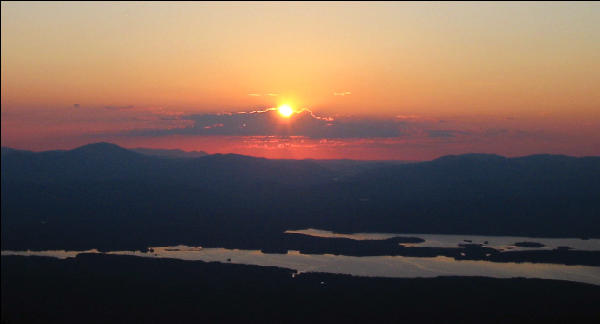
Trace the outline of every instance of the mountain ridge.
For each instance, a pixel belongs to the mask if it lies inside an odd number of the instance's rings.
[[[116,144],[108,142],[95,142],[73,148],[69,150],[57,150],[35,151],[17,149],[6,146],[2,146],[2,154],[18,152],[25,152],[37,154],[51,152],[78,152],[85,151],[89,152],[102,151],[106,153],[111,153],[127,151],[137,153],[144,155],[157,156],[182,157],[227,156],[232,156],[247,157],[259,159],[276,160],[313,161],[335,161],[358,162],[388,162],[411,163],[416,163],[451,160],[469,159],[490,160],[512,159],[535,158],[546,158],[553,157],[582,159],[591,158],[600,158],[600,155],[575,156],[560,154],[540,153],[511,157],[490,153],[474,153],[452,154],[445,155],[429,160],[416,161],[398,160],[356,160],[344,158],[338,159],[315,159],[311,158],[301,159],[272,159],[234,153],[218,153],[210,154],[204,151],[186,151],[179,149],[173,149],[135,148],[125,148]],[[172,156],[168,155],[172,152]]]
[[[116,248],[186,244],[192,246],[209,244],[234,247],[245,246],[257,247],[267,238],[274,240],[287,229],[314,228],[347,233],[358,232],[375,232],[502,235],[540,237],[600,237],[600,157],[571,157],[548,155],[508,158],[492,155],[451,156],[430,161],[411,163],[378,163],[329,165],[313,160],[275,160],[232,154],[215,154],[194,158],[165,158],[145,155],[105,143],[66,151],[50,151],[35,153],[3,150],[1,167],[2,193],[1,239],[3,248],[98,248],[104,246]]]

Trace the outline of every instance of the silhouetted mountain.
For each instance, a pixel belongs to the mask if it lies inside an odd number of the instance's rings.
[[[68,151],[30,152],[2,148],[2,248],[117,248],[175,244],[240,247],[267,247],[263,243],[276,238],[285,230],[311,227],[346,232],[436,233],[581,237],[600,237],[600,158],[539,155],[516,158],[507,158],[495,155],[473,154],[443,157],[432,161],[415,163],[345,163],[334,165],[312,160],[273,160],[230,154],[218,154],[195,158],[164,158],[137,153],[108,143],[96,143]]]
[[[177,149],[162,149],[140,148],[133,148],[132,151],[146,155],[162,157],[169,158],[195,158],[205,156],[209,154],[202,151],[185,151]]]
[[[121,180],[152,182],[168,181],[172,183],[196,185],[201,184],[218,184],[236,186],[247,182],[266,183],[284,183],[292,185],[319,183],[328,180],[328,171],[315,163],[292,160],[270,160],[234,154],[216,154],[199,158],[167,160],[131,151],[109,143],[95,143],[67,151],[50,151],[38,153],[14,150],[2,157],[2,179],[40,183],[47,181],[58,183],[65,181],[94,181]]]
[[[414,163],[415,161],[384,160],[380,161],[374,160],[350,160],[346,159],[328,160],[318,160],[308,159],[304,161],[312,161],[329,170],[336,173],[337,176],[343,179],[355,176],[363,172],[368,170],[387,166],[405,164],[410,163]]]
[[[104,142],[99,142],[82,146],[69,151],[67,153],[74,155],[79,155],[87,157],[103,157],[116,155],[121,157],[130,156],[137,156],[131,151],[123,148],[115,144]]]
[[[362,230],[381,231],[386,227],[408,231],[428,230],[438,233],[468,233],[552,236],[598,236],[600,232],[600,199],[600,157],[586,157],[580,158],[550,155],[540,155],[516,158],[507,158],[495,155],[469,154],[457,156],[447,156],[432,161],[379,168],[366,171],[349,181],[352,185],[324,186],[320,194],[330,192],[339,198],[331,199],[326,203],[338,212],[344,208],[346,216],[337,218],[337,230],[346,225],[345,231],[355,231],[356,225],[343,220],[353,219],[349,215],[357,215],[351,222],[362,222]],[[370,215],[369,224],[363,223],[364,215]]]
[[[142,155],[109,143],[97,143],[87,145],[68,151],[49,151],[37,153],[22,151],[2,156],[2,180],[24,181],[38,183],[64,183],[72,181],[80,182],[85,181],[101,181],[121,179],[130,179],[135,177],[146,176],[150,170],[148,164],[156,164],[154,160]]]
[[[1,146],[1,154],[4,155],[12,154],[27,153],[27,152],[32,153],[28,151],[19,150],[3,146],[2,148]]]

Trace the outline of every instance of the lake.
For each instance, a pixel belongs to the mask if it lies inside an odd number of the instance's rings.
[[[484,261],[458,260],[443,256],[433,257],[375,256],[359,257],[326,254],[322,255],[302,254],[297,251],[290,251],[286,254],[267,254],[257,250],[246,250],[215,248],[206,248],[182,246],[153,247],[153,252],[127,251],[112,251],[107,254],[126,255],[157,258],[170,258],[182,260],[232,263],[265,266],[275,266],[293,269],[299,273],[308,272],[320,272],[346,274],[360,276],[392,277],[405,278],[448,276],[481,276],[499,278],[508,278],[517,277],[566,280],[600,285],[600,267],[588,266],[573,266],[554,264],[530,263],[503,263]],[[96,250],[80,251],[12,251],[4,250],[1,255],[46,256],[60,258],[74,257],[80,253],[101,253]]]
[[[460,244],[471,243],[481,244],[485,246],[500,250],[523,250],[554,249],[560,247],[568,247],[575,250],[600,251],[600,239],[560,238],[546,238],[514,236],[493,236],[473,235],[451,234],[439,234],[373,233],[355,233],[349,234],[337,233],[330,231],[309,228],[300,230],[289,230],[284,233],[291,233],[300,234],[317,237],[336,238],[346,238],[356,240],[383,240],[395,237],[417,237],[425,240],[425,242],[408,244],[404,243],[401,245],[420,247],[456,247]],[[535,242],[543,244],[544,247],[535,248],[514,246],[519,242]]]

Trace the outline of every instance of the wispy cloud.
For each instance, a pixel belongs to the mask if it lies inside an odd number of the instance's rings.
[[[351,92],[347,91],[345,92],[334,92],[333,95],[336,96],[342,96],[351,95]]]
[[[179,118],[192,122],[188,127],[169,129],[139,130],[128,132],[128,135],[147,136],[157,136],[177,134],[184,135],[202,135],[209,136],[213,135],[236,136],[303,136],[313,138],[361,138],[384,137],[398,137],[403,135],[403,121],[383,119],[372,119],[352,117],[335,118],[327,116],[318,116],[308,109],[299,110],[289,119],[282,119],[276,108],[262,110],[216,114],[200,114],[184,115]]]
[[[469,132],[457,130],[428,130],[427,133],[429,137],[436,138],[452,138],[456,137],[460,135],[467,135],[470,133]]]
[[[125,105],[121,106],[104,106],[105,109],[112,110],[120,110],[131,109],[135,107],[134,105]]]
[[[404,114],[400,115],[396,115],[395,117],[400,120],[413,120],[421,118],[421,116],[414,114]]]
[[[258,97],[263,96],[263,94],[257,93],[249,93],[248,96]],[[279,94],[277,93],[266,93],[268,94],[264,94],[264,96],[271,96],[269,97],[279,96]]]
[[[282,139],[297,139],[292,142],[296,145],[331,146],[336,143],[336,147],[347,147],[348,143],[380,150],[404,150],[406,145],[416,145],[413,149],[424,150],[435,148],[448,153],[454,152],[449,148],[463,144],[465,149],[471,149],[477,145],[483,147],[501,142],[510,142],[544,143],[557,138],[551,134],[520,130],[516,128],[498,127],[497,123],[490,121],[483,123],[477,119],[443,119],[413,114],[404,114],[386,118],[380,118],[360,116],[333,116],[321,115],[305,108],[297,111],[289,118],[283,118],[276,108],[258,108],[254,110],[219,113],[195,114],[176,113],[162,109],[135,108],[128,110],[110,110],[114,114],[121,114],[120,121],[131,114],[131,127],[105,135],[135,138],[158,138],[172,135],[228,138],[278,138],[277,146],[282,145]],[[306,139],[307,143],[303,144],[302,139]]]

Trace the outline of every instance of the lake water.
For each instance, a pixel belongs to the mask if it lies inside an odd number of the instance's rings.
[[[356,240],[382,240],[398,236],[407,237],[418,237],[424,239],[426,242],[410,244],[401,244],[406,246],[427,247],[456,247],[460,244],[470,243],[469,241],[487,246],[495,249],[504,250],[525,250],[554,249],[558,247],[569,247],[577,250],[600,251],[600,239],[559,238],[542,238],[511,236],[491,236],[469,235],[425,234],[371,233],[360,233],[344,234],[323,230],[309,228],[300,230],[289,230],[284,233],[294,233],[318,237],[337,238],[346,238]],[[523,247],[513,246],[518,242],[536,242],[545,245],[539,248]]]
[[[312,255],[302,254],[297,251],[290,251],[286,254],[266,254],[256,250],[246,250],[215,248],[208,248],[180,246],[154,247],[152,252],[128,251],[119,251],[107,252],[111,254],[158,258],[168,258],[193,261],[197,260],[209,262],[214,261],[219,262],[266,266],[277,266],[296,270],[300,273],[307,272],[321,272],[347,274],[359,276],[369,276],[407,278],[447,276],[482,276],[500,278],[511,278],[515,277],[553,279],[573,281],[600,285],[600,267],[586,266],[571,266],[554,264],[528,263],[501,263],[485,261],[456,260],[448,257],[423,257],[379,256],[357,257],[325,254],[321,255]],[[47,256],[59,258],[75,257],[78,253],[100,253],[96,250],[80,251],[13,251],[5,250],[0,253],[6,255]]]

